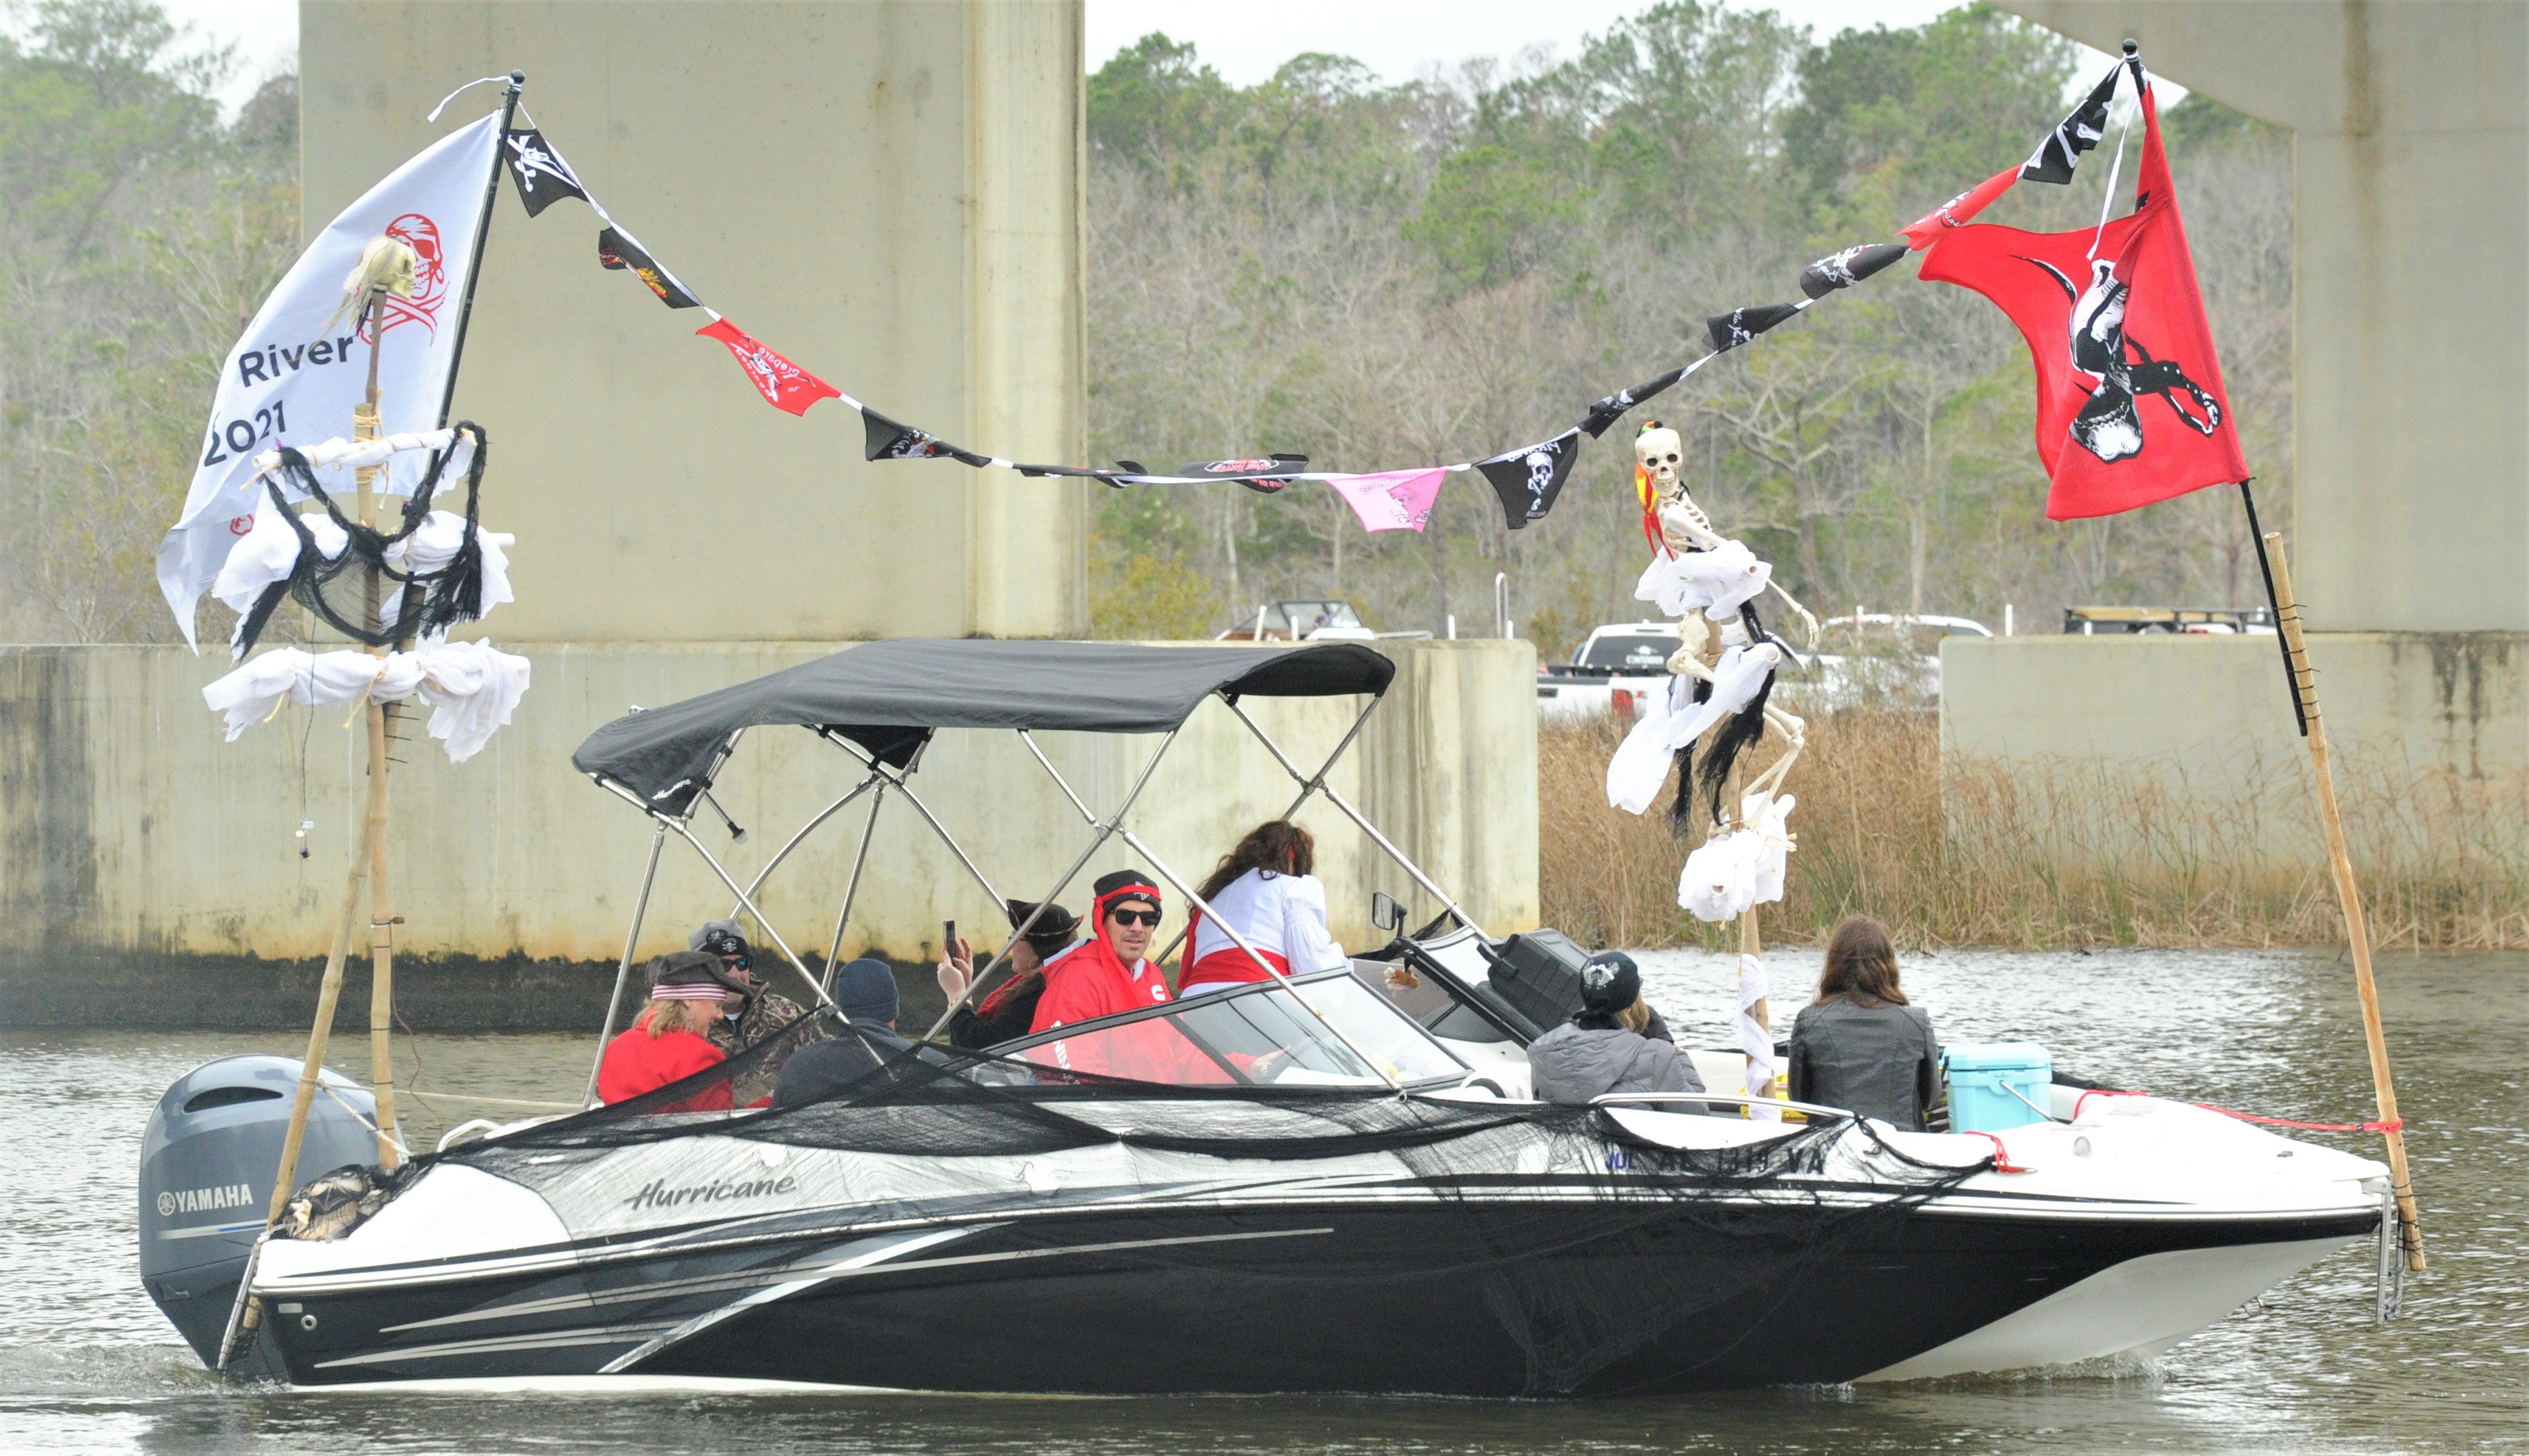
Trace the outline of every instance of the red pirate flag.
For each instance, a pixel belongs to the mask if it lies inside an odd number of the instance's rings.
[[[1927,251],[1918,277],[1965,287],[1990,298],[2017,323],[2032,352],[2037,384],[2036,445],[2052,483],[2047,513],[2055,520],[2110,514],[2162,501],[2205,486],[2236,482],[2249,476],[2230,409],[2171,180],[2152,91],[2141,91],[2145,134],[2135,211],[2101,228],[2045,236],[1983,224],[1946,232]]]
[[[820,400],[840,397],[840,392],[756,341],[723,317],[696,332],[723,342],[742,366],[767,402],[797,416]]]

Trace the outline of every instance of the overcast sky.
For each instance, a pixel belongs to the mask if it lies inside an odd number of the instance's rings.
[[[1117,50],[1155,29],[1195,43],[1202,58],[1232,82],[1252,85],[1298,52],[1319,51],[1351,56],[1390,81],[1414,79],[1429,68],[1480,56],[1510,57],[1536,45],[1564,57],[1576,52],[1581,37],[1648,7],[1652,0],[1087,0],[1087,53],[1092,71]],[[207,37],[238,42],[239,70],[222,96],[232,109],[265,77],[296,62],[297,0],[161,0],[170,16]],[[1941,0],[1771,0],[1771,9],[1824,36],[1855,26],[1919,24],[1950,7]]]

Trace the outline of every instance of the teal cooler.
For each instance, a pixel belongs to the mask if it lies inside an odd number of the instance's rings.
[[[2035,1043],[2011,1042],[1951,1045],[1943,1052],[1952,1132],[1995,1132],[2049,1120],[2039,1109],[2048,1107],[2052,1078],[2051,1057],[2046,1048]]]

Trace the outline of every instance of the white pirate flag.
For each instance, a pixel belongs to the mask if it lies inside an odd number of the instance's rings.
[[[1518,530],[1549,512],[1577,458],[1582,434],[1577,426],[1550,440],[1477,462],[1477,467],[1493,487],[1504,508],[1508,529]]]
[[[530,218],[535,217],[557,200],[571,197],[592,201],[575,175],[539,132],[533,128],[507,132],[503,138],[503,159],[518,192],[519,198]]]
[[[299,257],[269,297],[225,360],[183,512],[158,549],[157,572],[161,589],[189,644],[195,641],[195,609],[237,542],[251,528],[260,497],[253,481],[255,456],[281,445],[307,445],[350,433],[352,409],[364,397],[369,352],[379,352],[380,434],[428,431],[441,424],[443,399],[457,351],[457,313],[473,256],[501,130],[494,113],[450,135],[396,170],[341,213]],[[346,283],[367,243],[382,235],[407,243],[417,257],[412,297],[389,297],[374,340],[357,319],[334,325]],[[399,455],[385,488],[405,493],[429,459],[425,452]]]

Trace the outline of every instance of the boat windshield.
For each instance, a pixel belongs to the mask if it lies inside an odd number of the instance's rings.
[[[1204,1086],[1381,1086],[1389,1076],[1406,1085],[1463,1078],[1468,1068],[1417,1024],[1356,982],[1346,969],[1293,979],[1295,991],[1269,981],[1232,992],[1214,993],[1052,1033],[995,1052],[1000,1058],[1055,1069],[1173,1085]]]

